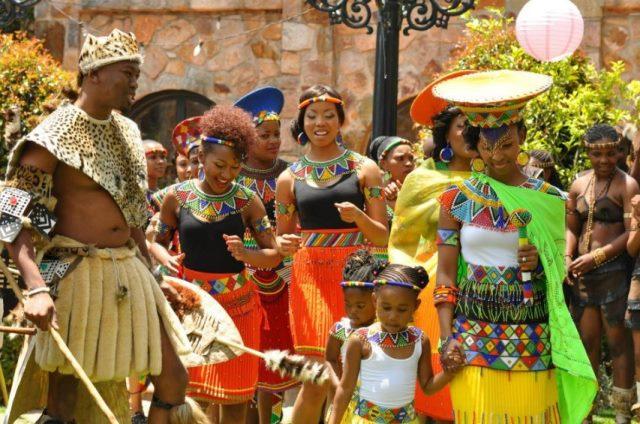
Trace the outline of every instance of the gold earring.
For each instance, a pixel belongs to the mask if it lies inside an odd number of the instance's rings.
[[[520,151],[520,152],[517,157],[517,161],[518,165],[522,166],[522,167],[526,166],[529,162],[530,158],[530,155],[525,151]]]
[[[473,158],[471,162],[471,167],[472,171],[480,173],[485,171],[485,164],[483,160],[480,158]]]

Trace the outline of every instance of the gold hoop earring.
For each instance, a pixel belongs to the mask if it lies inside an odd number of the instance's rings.
[[[471,167],[472,171],[480,173],[485,171],[485,165],[484,161],[480,158],[475,158],[471,160]]]
[[[520,151],[520,152],[517,157],[517,163],[522,167],[526,166],[529,162],[530,158],[530,155],[525,151]]]

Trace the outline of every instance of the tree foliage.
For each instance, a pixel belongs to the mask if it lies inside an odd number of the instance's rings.
[[[588,128],[597,123],[616,125],[624,121],[637,122],[640,103],[640,81],[626,82],[622,77],[626,66],[621,62],[613,62],[607,69],[598,70],[587,55],[579,51],[567,59],[552,63],[542,63],[527,54],[520,46],[515,36],[514,19],[504,15],[503,10],[489,8],[490,18],[466,17],[466,36],[460,40],[448,67],[448,71],[463,69],[491,70],[508,69],[536,72],[553,76],[554,84],[549,92],[530,102],[524,113],[528,131],[526,148],[549,150],[554,156],[559,166],[559,170],[565,183],[571,181],[576,173],[587,167],[586,154],[582,145],[582,138]]]
[[[46,50],[40,40],[30,37],[24,33],[15,33],[11,34],[0,34],[0,96],[0,134],[3,138],[0,148],[0,166],[3,176],[6,165],[9,137],[7,125],[13,110],[18,107],[21,119],[19,133],[24,134],[33,128],[45,114],[51,111],[63,97],[63,92],[69,92],[74,87],[74,77],[72,73],[63,70],[60,65]]]

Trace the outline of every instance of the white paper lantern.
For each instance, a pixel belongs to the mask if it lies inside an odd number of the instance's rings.
[[[578,8],[570,0],[530,0],[521,10],[516,20],[516,37],[521,46],[528,54],[541,61],[552,62],[559,61],[571,55],[579,46],[582,40],[584,31],[584,21]]]

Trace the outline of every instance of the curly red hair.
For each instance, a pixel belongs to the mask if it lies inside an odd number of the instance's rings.
[[[216,105],[204,114],[200,122],[200,124],[203,135],[218,138],[234,144],[233,151],[242,160],[246,157],[247,151],[247,146],[257,140],[258,136],[250,114],[243,110],[237,107],[228,105]],[[206,142],[202,142],[202,147],[205,153],[209,152],[212,145]]]

